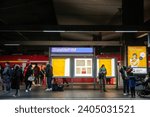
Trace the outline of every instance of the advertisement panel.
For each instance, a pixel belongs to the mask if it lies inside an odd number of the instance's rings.
[[[92,58],[76,58],[74,59],[75,63],[75,72],[74,76],[77,77],[84,76],[88,77],[88,76],[92,77],[92,65],[93,67],[92,63],[93,65]]]
[[[52,58],[52,62],[53,70],[54,77],[69,77],[70,75],[70,59],[68,58]]]
[[[100,67],[104,64],[107,70],[107,75],[105,76],[110,77],[114,77],[115,75],[115,59],[113,58],[111,59],[97,59],[97,77],[99,72]]]
[[[147,62],[146,47],[144,46],[128,46],[128,66],[132,65],[130,66],[132,67],[147,67]]]
[[[147,60],[146,47],[144,46],[128,46],[128,66],[131,66],[133,68],[133,72],[136,73],[143,74],[141,73],[146,73],[147,69]]]

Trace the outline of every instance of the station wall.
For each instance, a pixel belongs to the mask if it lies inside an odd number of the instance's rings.
[[[4,56],[0,56],[0,64],[4,67],[5,62],[10,62],[10,65],[13,66],[14,64],[18,64],[22,66],[26,66],[24,65],[28,62],[32,63],[45,64],[48,62],[49,58],[47,55],[6,55]],[[116,58],[116,59],[119,63],[121,60],[121,55],[119,54],[104,54],[96,56],[99,58]],[[94,79],[92,78],[83,78],[85,79],[81,78],[76,78],[72,80],[74,81],[72,82],[84,82],[89,83],[94,82]],[[148,56],[148,65],[150,68],[150,56]]]

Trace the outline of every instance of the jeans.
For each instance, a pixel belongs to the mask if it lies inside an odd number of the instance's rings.
[[[26,90],[30,89],[32,85],[32,81],[26,81]]]
[[[129,80],[128,79],[124,79],[123,82],[123,92],[125,93],[129,93]]]
[[[47,84],[48,88],[52,88],[52,76],[48,76],[50,77],[47,77]]]
[[[103,80],[103,91],[106,91],[105,85],[106,81],[106,78],[101,79]]]
[[[102,91],[106,91],[105,82],[106,84],[106,76],[104,75],[100,77],[100,87]]]
[[[16,89],[15,95],[18,96],[19,89]]]
[[[130,87],[131,93],[131,97],[135,97],[135,87]]]

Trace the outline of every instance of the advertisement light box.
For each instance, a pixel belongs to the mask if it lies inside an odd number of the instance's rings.
[[[128,46],[128,66],[131,66],[133,69],[133,73],[136,74],[146,74],[147,72],[147,56],[146,47],[144,46]]]
[[[81,76],[88,77],[92,77],[93,67],[92,68],[93,64],[92,58],[75,58],[74,60],[75,64],[74,69],[75,69],[75,73],[74,76],[77,77],[83,77]]]
[[[52,62],[53,70],[54,77],[69,77],[70,75],[70,58],[52,58]]]
[[[97,75],[98,77],[99,70],[102,65],[105,65],[107,72],[106,76],[109,77],[115,77],[115,59],[113,58],[111,59],[97,59]]]

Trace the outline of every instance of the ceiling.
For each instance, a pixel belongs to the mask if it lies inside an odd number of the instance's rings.
[[[46,26],[55,25],[120,25],[122,24],[121,19],[121,8],[122,4],[121,0],[2,0],[1,4],[0,5],[0,26],[8,26],[6,25],[18,26],[23,25],[21,26],[29,25],[34,27],[35,26],[48,25]],[[36,54],[47,51],[47,47],[33,48],[35,47],[5,47],[2,42],[5,41],[45,41],[49,40],[54,41],[65,41],[63,40],[72,41],[90,41],[94,40],[95,36],[101,40],[120,40],[121,36],[121,33],[105,32],[99,33],[101,32],[60,32],[62,33],[56,32],[58,33],[48,32],[19,32],[15,31],[17,32],[0,32],[0,37],[1,43],[0,52],[4,54],[4,53],[8,54],[15,53],[36,53]],[[150,17],[150,0],[144,0],[144,18],[145,22],[149,21]]]

